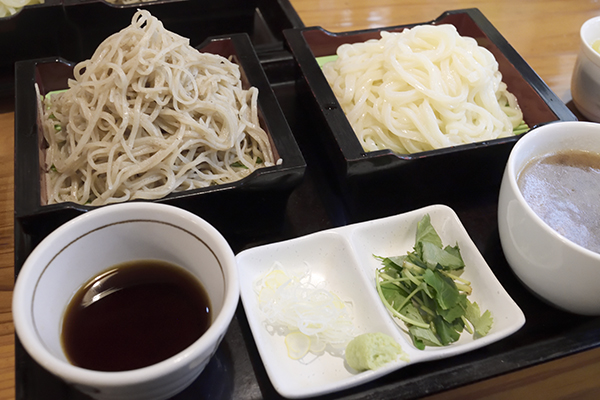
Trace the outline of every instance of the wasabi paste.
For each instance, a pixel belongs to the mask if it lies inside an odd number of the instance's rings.
[[[373,333],[366,333],[356,337],[348,343],[345,352],[346,361],[350,367],[358,371],[371,370],[377,369],[390,362],[395,360],[399,357],[404,361],[409,361],[407,355],[393,338],[385,334],[378,332]]]

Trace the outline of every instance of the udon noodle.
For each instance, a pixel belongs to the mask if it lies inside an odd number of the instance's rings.
[[[8,17],[15,14],[19,11],[24,7],[28,5],[39,4],[44,3],[44,0],[0,0],[0,18]]]
[[[42,116],[44,136],[48,145],[46,152],[47,204],[70,201],[82,204],[100,205],[135,199],[157,199],[172,192],[206,187],[239,180],[260,167],[274,165],[273,152],[266,132],[260,127],[257,102],[258,88],[243,89],[238,65],[219,55],[200,52],[190,46],[188,40],[166,30],[160,21],[144,10],[139,10],[133,17],[131,25],[108,38],[98,47],[91,58],[76,65],[68,90],[45,97]]]
[[[380,39],[340,46],[337,51],[337,59],[323,65],[323,71],[365,151],[389,149],[401,154],[412,153],[509,136],[522,121],[523,116],[516,99],[508,90],[498,69],[498,64],[492,53],[477,44],[473,38],[460,36],[453,25],[422,25],[397,33],[382,31]]]

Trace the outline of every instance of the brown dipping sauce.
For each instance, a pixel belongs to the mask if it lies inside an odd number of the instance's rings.
[[[61,340],[67,357],[72,364],[87,369],[102,371],[120,371],[136,369],[151,365],[166,359],[182,351],[194,342],[207,330],[211,323],[210,303],[207,293],[199,282],[187,270],[166,262],[155,260],[142,260],[117,265],[86,283],[74,296],[65,312]]]
[[[585,151],[573,150],[567,150],[532,160],[523,169],[518,176],[518,185],[525,199],[538,216],[552,228],[566,238],[594,252],[600,253],[600,154]]]

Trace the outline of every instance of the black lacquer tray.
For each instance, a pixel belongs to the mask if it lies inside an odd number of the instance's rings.
[[[501,250],[497,226],[497,200],[499,187],[492,185],[481,189],[475,196],[447,196],[441,193],[434,202],[445,204],[453,208],[496,276],[526,315],[526,322],[523,328],[512,336],[484,348],[448,359],[412,365],[363,386],[321,397],[323,399],[415,399],[597,347],[600,343],[600,318],[582,317],[560,311],[539,300],[524,288],[511,271]],[[321,230],[354,222],[333,182],[336,178],[330,168],[324,150],[315,144],[312,133],[320,124],[311,113],[312,108],[297,91],[297,83],[302,80],[301,73],[290,54],[285,52],[261,53],[261,61],[274,91],[307,162],[307,167],[304,180],[291,194],[286,205],[285,222],[278,233],[269,237],[249,236],[229,241],[235,252],[263,243],[295,237]],[[223,342],[203,373],[192,385],[174,398],[178,400],[193,399],[276,399],[280,397],[270,382],[253,340],[241,303]],[[87,398],[54,377],[33,361],[16,339],[16,396],[18,400],[65,399],[79,400]],[[28,254],[43,237],[33,234],[24,234],[16,222],[15,227],[15,274],[17,274]],[[423,202],[414,207],[431,204]]]
[[[319,57],[334,55],[340,45],[379,39],[382,31],[397,32],[419,25],[451,25],[462,36],[473,38],[479,46],[488,50],[495,58],[504,83],[517,98],[526,124],[530,129],[554,121],[576,120],[575,116],[530,67],[478,9],[450,10],[434,20],[421,23],[338,33],[329,32],[319,27],[309,27],[284,31],[288,45],[299,65],[304,79],[299,86],[299,91],[313,107],[316,120],[323,122],[314,137],[326,150],[332,169],[336,171],[336,180],[352,218],[360,220],[372,219],[402,209],[406,211],[413,209],[419,201],[436,202],[442,193],[445,197],[456,194],[458,198],[477,195],[484,186],[499,186],[509,152],[523,134],[515,135],[409,154],[398,154],[388,149],[365,152],[328,83],[317,61]]]

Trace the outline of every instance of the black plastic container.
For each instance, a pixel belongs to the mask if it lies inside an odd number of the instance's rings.
[[[412,154],[396,154],[390,150],[364,151],[315,58],[333,55],[341,44],[363,42],[369,39],[378,39],[382,30],[399,31],[418,24],[332,34],[316,26],[283,31],[287,42],[305,78],[300,81],[298,91],[314,105],[313,109],[322,127],[314,138],[323,145],[323,156],[330,161],[334,180],[340,189],[352,221],[366,220],[409,210],[455,197],[478,196],[482,190],[498,187],[510,151],[521,135]],[[427,24],[453,24],[461,35],[472,37],[495,56],[508,89],[516,96],[523,111],[525,122],[532,128],[552,121],[577,119],[569,109],[548,87],[492,25],[478,9],[448,11]]]
[[[163,198],[153,201],[174,205],[190,211],[202,217],[215,226],[229,240],[234,242],[240,238],[256,237],[280,230],[283,222],[287,200],[291,192],[302,180],[306,164],[247,34],[234,34],[224,37],[214,38],[197,47],[201,51],[233,58],[240,66],[247,83],[259,89],[259,117],[273,144],[276,159],[280,158],[284,161],[279,165],[259,169],[240,181],[199,189],[172,193]],[[18,62],[16,66],[15,141],[15,218],[25,234],[45,235],[72,218],[96,207],[81,205],[69,202],[48,205],[43,203],[41,190],[41,180],[44,156],[42,143],[43,135],[37,121],[38,111],[34,83],[38,84],[42,95],[52,91],[67,88],[67,78],[72,77],[73,64],[58,57]]]

